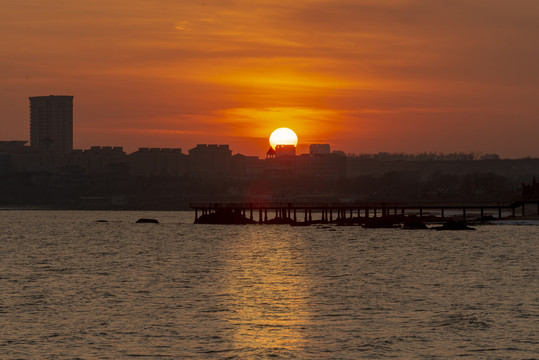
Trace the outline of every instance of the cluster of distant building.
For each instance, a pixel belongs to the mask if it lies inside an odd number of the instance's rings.
[[[292,145],[279,145],[268,150],[265,158],[232,153],[229,145],[199,144],[185,153],[179,148],[141,148],[129,154],[120,146],[93,146],[88,149],[73,149],[73,96],[50,96],[30,97],[30,141],[0,141],[0,204],[55,206],[65,208],[95,208],[117,206],[132,208],[175,209],[194,201],[243,201],[255,199],[307,199],[311,201],[345,199],[405,200],[460,199],[495,199],[514,198],[522,185],[522,199],[537,199],[539,187],[534,178],[532,185],[527,184],[533,176],[538,176],[538,159],[502,160],[495,154],[477,156],[471,153],[440,154],[436,153],[347,155],[341,151],[332,151],[330,144],[311,144],[307,154],[296,154],[296,147]]]
[[[92,175],[112,173],[151,177],[211,177],[253,178],[263,176],[303,176],[314,178],[336,179],[359,175],[365,168],[363,164],[370,161],[447,161],[484,160],[500,160],[497,154],[488,154],[478,158],[472,153],[441,154],[437,153],[407,154],[397,154],[385,153],[358,155],[346,155],[341,151],[331,151],[330,144],[311,144],[309,153],[297,155],[295,145],[277,145],[274,150],[271,146],[264,159],[240,154],[233,154],[228,145],[216,145],[200,144],[184,153],[181,148],[140,148],[135,152],[127,154],[122,147],[102,146],[92,146],[89,150],[73,149],[73,96],[51,95],[30,97],[30,144],[25,141],[0,141],[0,175],[7,175],[43,172],[55,174],[64,173],[74,173],[80,175]]]
[[[447,154],[432,152],[426,152],[415,154],[381,152],[374,154],[367,154],[353,155],[352,158],[359,160],[391,161],[458,161],[481,160],[500,160],[499,154],[484,154],[479,156],[472,152],[464,153],[466,152],[452,153]]]
[[[340,178],[346,176],[346,155],[342,152],[331,152],[330,144],[315,144],[311,145],[309,154],[296,155],[296,147],[291,145],[280,145],[270,149],[265,159],[239,154],[232,155],[229,145],[214,145],[200,144],[184,153],[180,148],[140,148],[135,152],[127,154],[122,147],[102,146],[93,146],[87,150],[73,149],[73,96],[51,95],[47,96],[30,97],[30,145],[25,141],[0,141],[0,175],[39,172],[57,173],[62,172],[73,172],[88,175],[112,172],[128,174],[133,176],[196,177],[254,177],[262,175],[273,176],[286,176],[295,175],[328,178]]]

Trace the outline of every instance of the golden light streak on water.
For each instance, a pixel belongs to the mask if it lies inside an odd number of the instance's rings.
[[[234,324],[232,339],[236,348],[255,348],[264,349],[269,353],[275,349],[286,349],[290,351],[299,351],[307,344],[300,330],[310,316],[306,301],[309,297],[309,279],[305,277],[305,270],[297,252],[290,248],[290,237],[285,235],[268,236],[264,242],[252,241],[261,235],[259,227],[253,227],[232,246],[226,250],[224,272],[229,275],[225,281],[226,292],[235,294],[232,305],[235,310],[233,318],[228,316],[226,320]]]

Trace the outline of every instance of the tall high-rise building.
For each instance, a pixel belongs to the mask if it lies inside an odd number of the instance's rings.
[[[33,149],[50,152],[61,153],[67,153],[73,151],[73,96],[64,96],[51,95],[47,96],[30,97],[30,144]]]

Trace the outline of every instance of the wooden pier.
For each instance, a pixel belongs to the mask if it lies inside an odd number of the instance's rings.
[[[277,219],[296,223],[329,222],[335,222],[355,219],[359,222],[377,218],[399,217],[403,218],[412,216],[420,220],[431,218],[436,218],[444,221],[448,218],[466,222],[478,218],[483,219],[487,216],[500,219],[504,217],[512,217],[539,214],[539,200],[527,201],[500,202],[490,203],[473,203],[439,202],[435,203],[419,202],[329,202],[259,202],[237,203],[191,203],[190,207],[195,210],[195,222],[198,222],[200,216],[226,212],[240,215],[249,220],[261,224]]]

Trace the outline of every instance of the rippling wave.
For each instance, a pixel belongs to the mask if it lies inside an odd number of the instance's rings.
[[[393,229],[365,229],[358,227],[220,226],[192,224],[192,213],[2,211],[0,222],[2,229],[0,241],[0,359],[130,359],[372,359],[405,358],[444,359],[454,357],[477,359],[536,359],[538,348],[539,293],[537,270],[539,226],[516,226],[509,224],[479,227],[473,232],[408,231]],[[161,224],[134,224],[141,217],[158,219]]]

